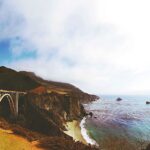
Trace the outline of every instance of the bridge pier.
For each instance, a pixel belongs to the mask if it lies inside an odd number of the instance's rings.
[[[18,115],[18,103],[19,97],[19,93],[17,91],[15,98],[14,97],[14,102],[15,114],[16,118]]]

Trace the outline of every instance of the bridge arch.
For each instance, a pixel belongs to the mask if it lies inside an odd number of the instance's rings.
[[[7,99],[9,104],[10,110],[13,115],[15,115],[15,108],[13,99],[11,95],[9,94],[3,94],[0,98],[0,103],[4,100],[5,96]]]

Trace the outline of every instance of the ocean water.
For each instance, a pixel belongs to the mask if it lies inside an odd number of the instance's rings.
[[[122,137],[133,141],[135,140],[150,141],[150,104],[146,106],[146,101],[150,100],[150,96],[121,96],[103,95],[105,96],[101,96],[101,99],[90,104],[86,104],[84,105],[85,109],[89,112],[93,112],[93,117],[87,117],[82,120],[80,125],[82,129],[81,131],[86,140],[91,144],[95,144],[95,140],[98,143],[105,138],[110,137]],[[122,97],[122,101],[116,101],[117,97]]]

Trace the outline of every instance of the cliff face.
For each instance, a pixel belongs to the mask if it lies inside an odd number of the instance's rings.
[[[21,101],[19,105],[19,111],[20,113],[18,123],[30,129],[41,132],[48,135],[55,136],[65,136],[63,132],[65,129],[64,125],[66,121],[70,121],[76,119],[81,119],[85,114],[84,108],[83,107],[80,101],[81,101],[77,96],[65,95],[54,93],[36,94],[30,93],[25,96],[21,97]]]
[[[68,121],[77,120],[82,118],[86,113],[83,107],[81,102],[95,100],[96,97],[91,95],[75,93],[65,94],[59,94],[54,92],[48,93],[43,92],[45,93],[36,94],[38,93],[29,92],[28,94],[21,98],[20,103],[19,109],[20,115],[19,123],[28,128],[48,135],[53,136],[61,136],[66,137],[66,136],[63,132],[65,129],[64,124]]]
[[[48,112],[53,112],[60,115],[63,120],[69,120],[76,119],[83,116],[84,115],[84,111],[81,104],[80,99],[78,97],[74,97],[70,95],[63,95],[55,93],[51,93],[49,94],[48,93],[39,95],[33,94],[29,94],[27,95],[27,99],[31,101],[31,103],[40,109],[42,109]]]

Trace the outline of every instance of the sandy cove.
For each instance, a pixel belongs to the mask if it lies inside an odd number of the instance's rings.
[[[67,131],[65,131],[63,132],[70,136],[76,141],[78,141],[82,142],[82,143],[87,145],[88,144],[83,137],[81,133],[81,131],[80,122],[76,120],[74,120],[70,122],[67,122],[65,126],[66,126]]]

